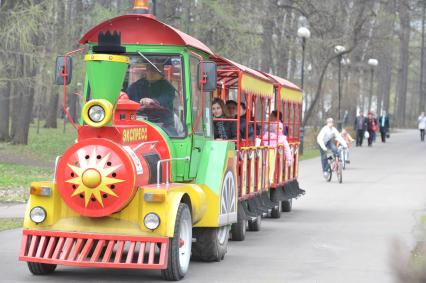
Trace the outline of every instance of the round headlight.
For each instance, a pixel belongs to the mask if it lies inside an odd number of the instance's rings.
[[[97,123],[102,121],[105,117],[105,112],[104,108],[98,105],[95,105],[91,107],[90,106],[88,115],[89,117],[92,121]]]
[[[44,208],[43,208],[39,206],[35,206],[37,207],[32,208],[30,212],[30,219],[37,224],[42,223],[46,218],[47,214]]]
[[[160,219],[158,215],[154,213],[148,213],[145,217],[144,219],[144,223],[145,227],[151,230],[155,230],[160,224]]]

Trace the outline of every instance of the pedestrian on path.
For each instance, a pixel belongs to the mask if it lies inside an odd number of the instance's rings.
[[[422,142],[424,142],[425,136],[426,123],[426,119],[425,112],[422,112],[418,119],[418,128],[420,131],[420,137]]]
[[[368,144],[369,147],[371,147],[373,143],[375,134],[376,134],[377,128],[377,121],[374,117],[372,112],[369,112],[368,114],[367,129],[369,133]]]
[[[389,132],[390,125],[389,122],[389,118],[386,113],[386,111],[383,111],[381,116],[379,118],[379,126],[381,137],[382,143],[385,143],[386,141],[387,136]]]
[[[356,133],[356,146],[362,146],[364,135],[364,134],[367,129],[367,120],[364,116],[362,111],[360,111],[354,122],[354,129]]]

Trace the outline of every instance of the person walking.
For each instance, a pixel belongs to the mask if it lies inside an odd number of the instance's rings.
[[[389,122],[389,118],[386,114],[386,111],[383,111],[381,116],[379,118],[379,122],[378,120],[380,133],[381,135],[381,139],[382,143],[385,143],[386,141],[387,135],[389,131],[390,126]]]
[[[327,179],[329,175],[328,174],[328,167],[329,165],[327,159],[327,150],[330,149],[336,157],[338,155],[338,151],[335,142],[336,139],[343,147],[343,148],[347,148],[347,144],[346,142],[338,131],[334,126],[334,122],[333,118],[328,118],[326,121],[326,125],[322,128],[317,137],[317,142],[320,148],[321,161],[323,173],[324,178]]]
[[[356,146],[362,146],[364,135],[364,134],[367,129],[367,120],[364,116],[362,111],[360,111],[359,114],[360,115],[356,117],[354,124],[354,129],[356,133]]]
[[[374,136],[377,130],[377,121],[374,117],[372,112],[369,112],[368,115],[367,125],[367,129],[369,134],[368,142],[368,146],[371,147],[373,143],[374,139]]]
[[[426,120],[425,112],[422,112],[420,116],[418,118],[418,128],[420,131],[420,137],[422,142],[424,142],[425,138]]]

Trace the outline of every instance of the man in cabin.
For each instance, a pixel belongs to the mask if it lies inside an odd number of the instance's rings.
[[[168,80],[165,79],[163,73],[163,64],[158,64],[154,66],[151,64],[146,64],[146,76],[133,83],[127,88],[127,93],[130,99],[140,103],[142,108],[159,108],[161,107],[173,112],[173,101],[175,97],[175,89]]]
[[[180,118],[176,118],[173,110],[173,103],[175,96],[175,89],[171,83],[166,79],[165,79],[163,71],[164,67],[162,64],[153,65],[147,62],[146,67],[146,72],[144,77],[131,84],[126,91],[130,99],[136,102],[140,103],[141,107],[138,113],[149,121],[159,124],[169,135],[174,136],[178,135],[176,127],[176,120]]]

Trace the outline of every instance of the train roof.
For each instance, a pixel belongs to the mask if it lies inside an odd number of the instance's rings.
[[[169,45],[181,45],[194,47],[207,53],[213,56],[213,52],[203,43],[197,39],[164,23],[157,20],[150,15],[138,14],[128,14],[110,19],[99,24],[88,31],[79,41],[82,44],[98,42],[98,36],[99,32],[104,32],[113,30],[121,33],[121,42],[124,44],[146,44]]]

